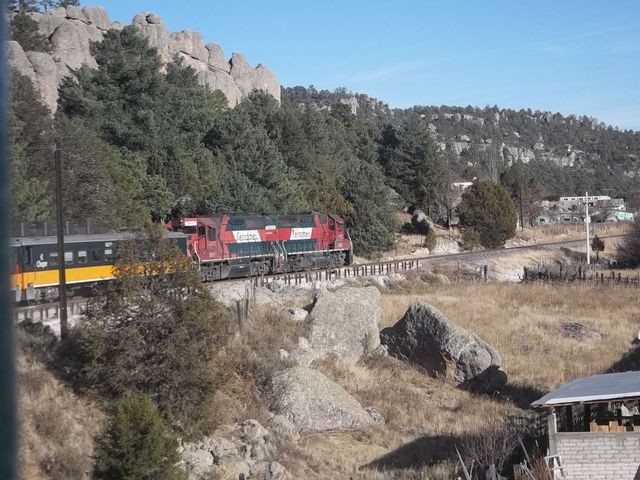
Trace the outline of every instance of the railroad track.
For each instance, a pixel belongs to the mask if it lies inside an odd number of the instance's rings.
[[[256,277],[231,279],[216,281],[215,284],[244,282],[257,286],[262,286],[275,281],[282,281],[287,285],[300,285],[313,282],[355,278],[367,276],[388,274],[413,270],[437,261],[471,258],[489,259],[494,256],[521,250],[535,250],[584,243],[584,239],[515,246],[501,249],[472,252],[464,252],[397,259],[351,265],[337,268],[286,273],[277,273]],[[35,321],[45,321],[58,319],[59,302],[50,302],[28,306],[15,306],[14,311],[14,318],[19,321],[29,318]],[[89,298],[85,297],[76,297],[68,300],[68,314],[77,315],[84,311]],[[627,235],[609,235],[600,238],[607,239],[622,238]]]

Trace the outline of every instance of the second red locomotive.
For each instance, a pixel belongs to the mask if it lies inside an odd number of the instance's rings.
[[[200,217],[176,218],[166,225],[170,230],[187,234],[188,253],[199,265],[204,279],[209,281],[235,277],[299,271],[323,268],[335,268],[352,263],[353,257],[352,245],[344,220],[338,215],[315,212],[307,213],[279,215],[224,215]]]

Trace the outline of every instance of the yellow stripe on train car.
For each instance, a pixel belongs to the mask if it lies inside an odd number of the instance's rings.
[[[95,282],[114,279],[113,265],[104,265],[102,266],[71,267],[66,269],[66,278],[67,284],[75,284]],[[31,283],[35,289],[48,286],[58,286],[59,274],[58,270],[43,270],[39,271],[24,272],[12,275],[11,283],[12,287],[17,287],[24,291]]]

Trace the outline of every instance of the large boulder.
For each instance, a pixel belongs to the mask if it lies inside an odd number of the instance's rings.
[[[27,77],[32,81],[36,81],[36,75],[32,64],[19,43],[15,41],[7,41],[7,55],[9,63],[16,71],[22,75]]]
[[[420,209],[416,209],[413,213],[411,221],[412,226],[414,227],[415,231],[421,234],[425,234],[435,229],[435,225],[431,219]]]
[[[507,377],[501,366],[501,359],[496,350],[476,335],[453,323],[434,307],[427,304],[417,303],[411,305],[401,320],[391,327],[381,330],[381,342],[388,347],[389,354],[417,365],[436,377],[443,377],[457,385],[474,391],[485,392],[494,392],[506,384]]]
[[[218,478],[226,475],[236,479],[242,476],[246,478],[278,479],[283,480],[289,478],[288,473],[284,467],[273,460],[277,450],[275,440],[272,434],[255,420],[248,420],[242,423],[223,427],[217,430],[214,435],[203,438],[196,442],[184,443],[180,449],[181,464],[186,473],[189,480],[202,480],[214,477]]]
[[[364,288],[346,287],[333,291],[322,291],[317,295],[315,303],[307,322],[307,337],[313,349],[322,357],[335,356],[349,363],[354,363],[374,350],[380,345],[379,331],[380,311],[379,305],[380,293],[378,289],[372,286]]]
[[[369,412],[362,408],[360,403],[340,386],[318,371],[305,367],[300,366],[287,369],[274,375],[268,384],[267,393],[270,403],[271,409],[278,415],[285,418],[303,432],[352,431],[360,430],[377,424],[383,421],[378,413],[373,410]]]

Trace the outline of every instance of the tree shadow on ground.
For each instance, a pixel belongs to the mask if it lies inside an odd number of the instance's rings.
[[[640,371],[640,346],[634,345],[628,352],[624,354],[622,358],[610,366],[606,373],[612,373],[630,371]]]
[[[452,459],[456,456],[455,449],[455,445],[460,445],[462,438],[450,435],[437,435],[435,436],[425,436],[409,442],[361,467],[362,468],[384,471],[398,469],[418,469]]]
[[[530,408],[531,403],[545,395],[547,392],[541,390],[535,387],[528,385],[510,384],[506,384],[496,396],[497,399],[511,403],[521,409],[526,410]]]

